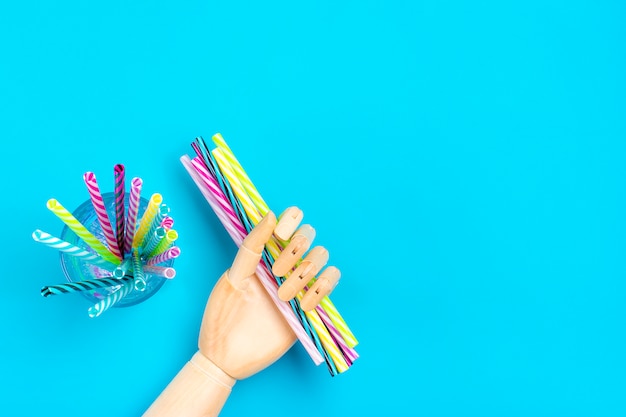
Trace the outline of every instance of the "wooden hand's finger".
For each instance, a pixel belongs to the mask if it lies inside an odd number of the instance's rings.
[[[271,271],[277,276],[285,276],[301,258],[310,247],[315,237],[315,230],[309,225],[303,225],[294,234],[289,243],[275,260]]]
[[[301,299],[301,307],[305,312],[314,309],[321,301],[324,297],[331,293],[331,292],[337,284],[341,275],[340,270],[333,266],[328,266],[318,277],[316,281]]]
[[[241,289],[245,289],[245,283],[246,279],[254,275],[265,245],[271,237],[276,224],[276,219],[274,214],[270,211],[265,216],[250,232],[245,238],[236,255],[232,265],[228,273],[228,277],[232,285]]]
[[[278,219],[278,223],[274,231],[274,235],[280,240],[284,241],[288,241],[294,233],[300,224],[303,218],[303,211],[296,207],[289,207],[280,215]]]
[[[281,285],[278,290],[278,296],[283,301],[288,301],[295,297],[299,291],[303,289],[307,284],[326,264],[329,258],[329,253],[323,246],[317,246],[310,251],[300,264]]]

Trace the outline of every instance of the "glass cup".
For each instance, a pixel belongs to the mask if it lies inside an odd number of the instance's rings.
[[[111,277],[112,272],[97,265],[68,254],[61,252],[60,259],[62,269],[68,282],[74,282],[89,279]],[[144,272],[146,283],[145,291],[133,290],[111,307],[127,307],[143,302],[155,294],[163,285],[167,279],[148,272]],[[92,203],[90,199],[80,205],[72,214],[80,222],[97,238],[102,242],[106,242],[104,235]],[[70,243],[95,253],[89,246],[68,227],[64,226],[60,238]],[[80,292],[81,294],[94,304],[104,298],[113,291],[113,287]],[[113,192],[101,194],[111,223],[115,228],[115,196]],[[148,204],[148,200],[141,198],[138,211],[137,226]],[[173,267],[174,258],[158,265]],[[125,212],[128,213],[129,193],[125,194]],[[130,258],[130,252],[124,256]]]

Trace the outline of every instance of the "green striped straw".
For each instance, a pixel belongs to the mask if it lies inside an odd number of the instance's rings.
[[[88,245],[106,260],[116,265],[120,264],[121,260],[116,256],[101,242],[81,223],[66,209],[55,199],[49,199],[46,207],[56,215]]]

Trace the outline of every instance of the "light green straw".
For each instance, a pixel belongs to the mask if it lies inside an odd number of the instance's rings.
[[[89,246],[106,260],[116,265],[120,264],[120,259],[116,256],[101,242],[81,223],[66,209],[55,199],[49,199],[46,207],[56,215]]]

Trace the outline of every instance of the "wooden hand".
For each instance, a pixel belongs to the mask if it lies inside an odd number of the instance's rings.
[[[294,207],[282,214],[278,225],[273,213],[269,212],[248,235],[240,248],[230,269],[225,272],[213,288],[205,309],[198,342],[199,350],[146,412],[143,416],[214,416],[218,415],[236,380],[245,378],[269,366],[282,356],[294,344],[296,338],[256,275],[255,271],[265,245],[271,237],[275,229],[280,232],[280,239],[291,240],[274,263],[274,274],[281,276],[293,270],[289,277],[279,289],[279,297],[286,301],[294,297],[324,266],[328,260],[328,252],[319,246],[311,250],[296,268],[297,263],[311,245],[315,235],[314,230],[306,224],[294,232],[302,217],[292,215]],[[328,267],[302,299],[301,305],[308,310],[315,307],[323,297],[332,291],[339,278],[339,271],[333,267]]]

